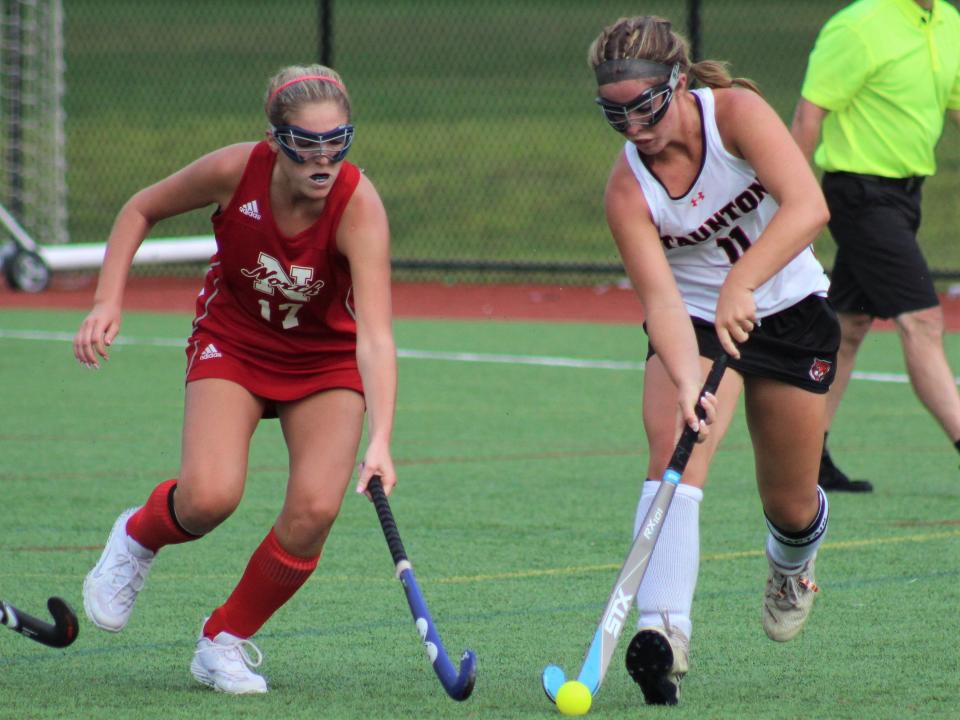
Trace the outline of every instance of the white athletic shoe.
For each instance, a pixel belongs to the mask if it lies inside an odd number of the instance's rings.
[[[808,617],[818,590],[814,577],[815,558],[810,558],[796,574],[785,574],[767,555],[770,569],[765,591],[762,616],[764,630],[770,639],[780,642],[785,642],[794,638],[802,629]]]
[[[259,667],[262,662],[262,655],[259,649],[252,641],[234,636],[224,631],[219,633],[211,640],[203,635],[202,630],[191,665],[191,674],[201,683],[218,691],[233,694],[243,694],[266,693],[268,688],[264,678],[252,672],[251,668]]]
[[[140,508],[131,508],[121,514],[115,523],[98,562],[86,577],[83,586],[83,601],[86,614],[92,623],[99,628],[111,632],[120,632],[129,620],[135,600],[142,588],[156,553],[142,546],[126,533],[126,522]]]

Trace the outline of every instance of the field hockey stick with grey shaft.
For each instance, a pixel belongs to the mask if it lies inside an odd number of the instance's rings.
[[[76,639],[78,632],[78,623],[76,615],[65,601],[57,597],[50,597],[47,602],[47,607],[54,620],[53,625],[21,611],[4,601],[0,601],[0,623],[29,638],[45,645],[59,648],[68,646]]]
[[[459,672],[450,661],[417,582],[404,548],[390,507],[379,476],[373,476],[366,487],[371,496],[385,537],[395,565],[397,578],[402,583],[415,624],[434,670],[448,695],[455,700],[462,701],[469,697],[474,687],[476,675],[476,656],[472,650],[466,650],[461,657]]]
[[[603,680],[637,592],[641,583],[674,494],[696,442],[698,432],[685,425],[665,471],[659,488],[623,564],[585,657],[577,679],[586,686],[592,695],[597,692]],[[557,692],[566,681],[564,671],[556,665],[548,665],[542,673],[542,686],[549,699],[556,703]],[[728,358],[724,352],[715,360],[700,394],[715,393],[725,370]],[[705,415],[705,410],[698,403],[696,411],[701,420]]]

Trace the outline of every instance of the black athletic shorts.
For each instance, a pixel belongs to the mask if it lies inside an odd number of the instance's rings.
[[[831,215],[829,229],[838,249],[832,272],[829,297],[838,312],[861,313],[880,318],[891,318],[903,313],[936,307],[939,303],[928,266],[917,241],[917,233],[921,219],[921,189],[923,178],[896,179],[830,171],[823,176],[823,190]]]
[[[739,360],[731,358],[728,364],[746,377],[752,376],[774,379],[820,395],[827,392],[835,376],[837,354],[840,341],[840,329],[836,314],[827,299],[821,296],[812,295],[788,308],[765,318],[754,328],[746,342],[739,346],[741,356]],[[701,356],[711,359],[717,358],[722,349],[713,323],[696,317],[692,320]],[[648,346],[647,360],[656,352],[651,342]]]

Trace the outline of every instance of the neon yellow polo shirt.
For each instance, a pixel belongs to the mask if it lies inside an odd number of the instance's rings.
[[[942,133],[946,109],[960,109],[960,13],[944,0],[934,0],[931,13],[912,0],[858,0],[833,16],[822,28],[810,57],[801,95],[806,100],[829,111],[823,122],[821,140],[813,158],[818,166],[828,171],[845,171],[893,177],[928,176],[936,172],[934,148]]]

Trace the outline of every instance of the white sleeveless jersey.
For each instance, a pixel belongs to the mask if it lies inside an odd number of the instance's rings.
[[[628,141],[625,146],[626,157],[644,195],[689,315],[714,322],[719,291],[732,265],[760,236],[779,206],[762,185],[749,163],[730,154],[724,147],[716,124],[714,96],[709,87],[692,91],[700,107],[702,131],[705,145],[701,169],[690,188],[681,197],[671,197],[659,180],[645,167],[635,146]],[[811,294],[825,295],[830,283],[811,246],[807,248],[754,292],[758,318],[763,318],[793,305]]]

